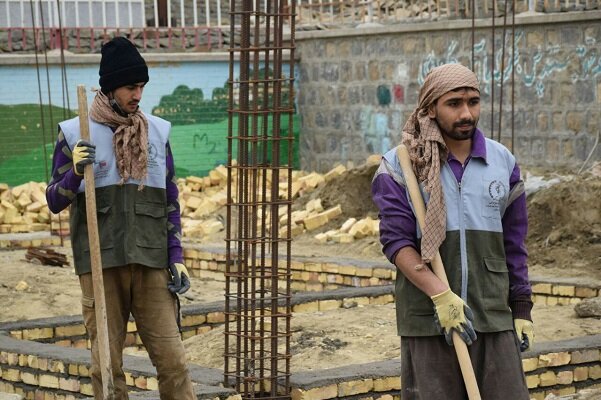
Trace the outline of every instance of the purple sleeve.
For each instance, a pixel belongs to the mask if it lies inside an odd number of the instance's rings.
[[[82,180],[83,176],[76,175],[73,170],[72,154],[63,133],[59,127],[59,132],[53,155],[52,164],[52,177],[46,189],[46,197],[49,208],[53,213],[58,213],[70,205],[76,195]]]
[[[408,201],[407,196],[406,189],[400,185],[389,175],[385,173],[381,173],[375,177],[372,183],[372,194],[373,200],[379,210],[380,224],[380,240],[383,247],[383,252],[390,262],[394,264],[395,257],[399,250],[409,245],[417,250],[416,220]]]
[[[169,264],[178,263],[183,263],[183,252],[181,244],[181,225],[180,208],[178,198],[178,189],[175,174],[175,168],[174,159],[168,142],[166,148],[167,157],[166,158],[167,173],[166,182],[166,189],[168,220],[168,252]]]
[[[510,180],[510,203],[506,209],[502,219],[506,259],[509,272],[510,289],[509,300],[514,317],[531,320],[530,312],[532,307],[531,294],[531,287],[528,276],[527,259],[528,254],[525,244],[528,224],[526,202],[526,196],[521,178],[519,166],[515,164]]]

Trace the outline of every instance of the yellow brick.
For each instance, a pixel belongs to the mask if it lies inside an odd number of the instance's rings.
[[[90,376],[89,369],[86,365],[79,365],[78,368],[78,375],[86,377]]]
[[[15,353],[7,353],[7,362],[6,362],[8,365],[15,366],[19,365],[19,354]]]
[[[83,324],[79,325],[61,326],[55,328],[55,336],[57,337],[80,336],[82,336],[86,334],[86,330],[85,326]]]
[[[371,268],[356,268],[355,276],[362,277],[370,277],[374,274],[373,273]]]
[[[558,300],[558,304],[561,305],[569,305],[571,301],[572,298],[570,297],[559,297]]]
[[[23,354],[19,354],[18,359],[18,365],[24,367],[28,366],[27,365],[27,355]]]
[[[133,386],[134,384],[134,379],[130,372],[124,372],[126,385],[129,386]]]
[[[305,271],[316,272],[322,272],[322,267],[321,263],[308,262],[304,264],[304,269]]]
[[[578,382],[587,380],[588,378],[588,367],[576,367],[574,370],[574,381]]]
[[[127,326],[127,332],[137,332],[137,327],[135,321],[128,321]]]
[[[306,284],[306,291],[312,292],[316,292],[323,291],[323,286],[321,283],[317,282],[309,282],[307,283]]]
[[[527,359],[523,359],[522,361],[522,365],[525,373],[526,372],[530,372],[536,370],[538,367],[538,358],[531,358]]]
[[[225,314],[222,312],[212,312],[207,314],[207,322],[210,323],[221,323],[225,322]]]
[[[569,370],[565,371],[561,371],[557,373],[557,384],[564,385],[568,385],[572,383],[574,379],[574,376],[573,371]]]
[[[313,302],[297,304],[292,307],[293,312],[301,313],[304,312],[313,312],[318,311],[319,307],[318,301]]]
[[[57,360],[51,360],[49,364],[49,371],[57,373],[64,373],[66,370],[64,362]]]
[[[142,389],[146,389],[147,387],[147,381],[146,377],[140,376],[141,377],[136,377],[134,380],[135,387]]]
[[[575,292],[575,286],[561,285],[554,285],[552,289],[552,294],[556,295],[561,296],[573,297]]]
[[[373,398],[376,400],[395,400],[395,399],[392,395],[388,394],[383,395],[378,397]]]
[[[158,390],[158,381],[156,377],[149,377],[147,380],[147,389],[150,390]]]
[[[587,298],[596,297],[598,293],[597,289],[584,287],[576,287],[575,291],[575,295],[576,297]]]
[[[571,364],[577,364],[589,362],[598,362],[600,359],[600,355],[599,350],[595,349],[590,350],[574,351],[571,354]]]
[[[601,366],[599,365],[589,366],[589,373],[588,371],[589,377],[589,378],[594,379],[601,379]]]
[[[364,393],[370,392],[373,388],[373,379],[362,379],[364,380],[359,380],[347,382],[342,382],[338,384],[338,396],[349,396]]]
[[[538,294],[551,294],[552,292],[552,285],[549,283],[539,283],[532,285],[532,292]]]
[[[204,315],[188,315],[182,318],[182,326],[187,327],[191,326],[195,326],[203,324],[206,322],[206,316]]]
[[[69,364],[68,369],[68,374],[71,375],[75,376],[78,375],[78,365],[76,364]]]
[[[325,263],[323,264],[322,265],[322,271],[328,273],[337,274],[339,271],[339,265],[337,264],[329,263]]]
[[[2,368],[2,377],[3,379],[8,381],[17,382],[21,381],[21,375],[20,370],[11,368]]]
[[[202,326],[196,329],[196,333],[197,335],[201,335],[210,331],[211,329],[212,331],[212,327],[208,325],[204,326]]]
[[[543,354],[539,356],[539,366],[558,366],[570,364],[571,356],[569,352],[560,352],[558,353],[553,353]]]
[[[385,279],[391,279],[392,274],[392,270],[390,269],[378,268],[374,268],[372,272],[374,277]]]
[[[553,296],[548,296],[546,299],[546,304],[550,306],[554,306],[558,304],[558,298]]]
[[[23,339],[23,332],[20,330],[16,331],[10,331],[10,336],[16,339],[21,340]]]
[[[304,282],[293,281],[290,285],[290,289],[294,292],[300,292],[305,291],[306,285]]]
[[[319,303],[319,311],[324,311],[338,309],[340,308],[342,304],[342,300],[320,300]]]
[[[387,391],[394,390],[401,390],[401,384],[400,377],[387,377],[389,378],[374,379],[374,383],[373,390],[377,392]]]
[[[79,392],[80,390],[80,383],[78,379],[74,378],[65,378],[61,377],[60,379],[59,377],[59,388],[62,390],[73,392]]]
[[[89,396],[94,396],[92,384],[90,383],[81,383],[80,386],[80,393]]]
[[[21,372],[21,381],[24,383],[31,385],[37,386],[38,384],[38,376],[33,373],[23,371],[25,372]]]
[[[572,386],[568,387],[560,388],[557,394],[563,398],[564,396],[576,393],[576,391],[575,387]]]
[[[59,379],[57,376],[46,374],[42,374],[44,375],[39,376],[39,386],[58,389],[59,387]]]
[[[339,266],[339,272],[340,274],[345,275],[354,276],[356,273],[357,268],[355,266],[351,265],[343,265]]]
[[[25,329],[23,332],[23,340],[27,340],[48,339],[53,337],[53,328],[34,328],[30,329]]]
[[[196,330],[192,329],[194,330],[190,330],[184,331],[181,333],[181,336],[182,340],[186,340],[190,338],[195,336],[196,334]]]
[[[527,387],[530,389],[538,387],[540,384],[540,379],[538,375],[527,375],[526,378]]]
[[[552,371],[547,371],[541,374],[540,375],[540,386],[544,387],[547,386],[552,386],[556,384],[557,384],[557,378],[554,372]]]
[[[338,394],[338,388],[336,384],[332,384],[324,387],[319,387],[306,390],[295,388],[291,391],[291,396],[292,400],[323,400],[327,399],[336,398]]]

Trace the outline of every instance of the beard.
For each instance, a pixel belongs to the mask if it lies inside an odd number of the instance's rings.
[[[452,139],[460,141],[472,139],[477,126],[478,120],[461,120],[456,122],[449,126],[442,123],[439,118],[436,118],[439,127],[443,135]]]

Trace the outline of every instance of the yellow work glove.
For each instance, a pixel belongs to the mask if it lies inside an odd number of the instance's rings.
[[[184,264],[180,263],[172,263],[169,267],[172,279],[168,286],[169,291],[173,293],[182,294],[186,292],[190,287],[190,283],[189,274]]]
[[[514,319],[514,325],[515,329],[520,345],[520,350],[523,352],[531,349],[534,343],[534,327],[533,322],[528,320],[522,319]]]
[[[455,330],[466,344],[470,345],[477,337],[472,325],[473,317],[473,312],[461,298],[453,293],[449,288],[445,291],[430,298],[434,301],[435,317],[435,322],[444,335],[446,340],[449,345],[453,345],[452,338],[453,329]]]
[[[95,148],[96,146],[84,140],[79,140],[76,144],[72,152],[73,160],[73,169],[76,175],[80,176],[84,174],[84,167],[89,164],[93,164],[95,160]]]

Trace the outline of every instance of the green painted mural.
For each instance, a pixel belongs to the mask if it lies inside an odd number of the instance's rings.
[[[177,176],[182,177],[192,175],[203,176],[218,165],[227,163],[228,137],[227,87],[213,89],[212,100],[205,100],[201,89],[191,89],[181,84],[171,94],[162,97],[158,106],[153,108],[152,113],[172,122],[172,129],[170,142],[176,162]],[[76,116],[75,112],[59,107],[43,105],[41,109],[38,104],[21,104],[17,105],[0,105],[0,138],[3,144],[0,148],[0,182],[13,186],[30,181],[46,181],[50,180],[53,147],[56,139],[56,126],[58,122]],[[300,126],[299,117],[295,115],[292,121],[292,134],[294,138],[292,166],[299,169],[298,140]],[[288,117],[284,116],[280,122],[280,136],[290,136]],[[288,141],[281,142],[280,152],[283,156],[282,162],[288,164]],[[238,120],[234,117],[232,127],[233,132],[237,132]],[[268,136],[272,135],[271,118],[267,128]],[[236,158],[237,148],[234,140],[233,158]],[[267,153],[271,153],[271,141],[268,141]]]

